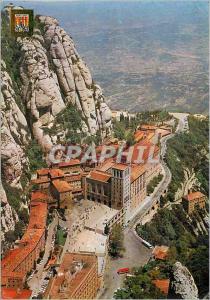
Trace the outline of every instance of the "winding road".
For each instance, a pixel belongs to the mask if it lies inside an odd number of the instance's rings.
[[[151,196],[147,197],[141,207],[138,213],[130,222],[124,231],[124,243],[125,251],[123,257],[115,260],[108,258],[107,260],[104,278],[104,287],[98,296],[101,299],[112,299],[115,291],[119,288],[123,286],[125,275],[117,275],[117,269],[125,267],[132,268],[138,266],[142,266],[146,264],[151,257],[152,249],[148,249],[142,244],[141,240],[137,235],[135,231],[135,226],[137,222],[140,222],[144,215],[160,200],[160,196],[165,193],[171,181],[171,173],[164,160],[167,149],[167,141],[175,135],[187,130],[188,128],[187,118],[188,114],[174,113],[173,116],[179,120],[177,127],[176,132],[160,139],[161,147],[161,163],[164,175],[162,180]],[[55,227],[58,223],[58,219],[61,226],[67,227],[71,232],[72,226],[68,225],[72,222],[64,222],[58,218],[57,214],[49,227],[44,256],[41,264],[37,268],[37,272],[28,283],[33,292],[33,296],[38,294],[44,277],[45,275],[44,266],[48,259],[51,248],[52,237]],[[65,253],[69,245],[68,238],[65,244],[63,253]]]
[[[116,271],[120,268],[126,267],[130,268],[138,266],[139,267],[145,265],[151,257],[152,250],[145,247],[142,243],[140,239],[135,232],[135,227],[136,223],[141,221],[142,217],[152,208],[155,203],[160,200],[160,196],[165,193],[171,181],[171,173],[169,169],[164,161],[164,157],[166,153],[167,149],[167,141],[175,135],[187,130],[188,126],[187,120],[188,114],[180,113],[172,113],[173,116],[179,120],[175,133],[173,133],[165,137],[160,140],[161,146],[161,162],[164,172],[164,176],[160,184],[151,197],[147,197],[144,202],[138,214],[130,221],[129,225],[125,228],[124,235],[125,236],[124,241],[125,252],[124,253],[123,258],[115,259],[108,258],[105,271],[104,280],[104,288],[98,296],[99,299],[113,299],[114,292],[119,288],[123,286],[125,275],[118,275]]]

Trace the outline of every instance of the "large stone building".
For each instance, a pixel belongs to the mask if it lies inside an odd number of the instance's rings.
[[[126,163],[116,163],[113,159],[109,159],[99,166],[97,170],[91,171],[89,175],[86,178],[86,185],[87,199],[102,203],[118,210],[124,209],[125,215],[125,223],[137,212],[140,205],[146,197],[146,185],[149,180],[160,173],[160,165],[159,161],[156,163],[135,163],[135,161],[138,157],[138,149],[134,147],[132,158],[130,164]],[[149,158],[150,153],[148,147],[143,157],[145,160]],[[158,155],[159,147],[155,148],[154,155]]]
[[[33,202],[32,200],[30,207],[30,217],[29,224],[25,233],[19,243],[17,248],[10,250],[1,261],[1,286],[7,288],[18,288],[23,289],[25,280],[28,272],[29,272],[33,269],[38,258],[39,258],[40,252],[44,250],[45,244],[45,230],[47,214],[47,204],[42,202]]]
[[[85,254],[77,253],[66,253],[60,266],[57,274],[53,280],[52,287],[49,293],[49,299],[95,299],[99,288],[98,268],[97,257],[95,254],[89,253],[83,253]]]
[[[57,168],[63,171],[65,173],[63,174],[75,175],[79,173],[81,173],[80,160],[78,159],[71,159],[71,160],[58,163],[52,165],[52,168]]]
[[[82,181],[83,171],[80,164],[80,160],[76,159],[72,159],[68,161],[61,162],[52,166],[54,168],[60,170],[63,174],[64,175],[63,180],[64,180],[70,184],[72,188],[72,198],[74,199],[81,200],[83,197],[83,190]]]
[[[112,167],[108,168],[106,172],[105,171],[97,170],[91,171],[89,175],[86,177],[87,195],[87,199],[95,201],[106,205],[115,209],[121,210],[124,206],[125,210],[129,207],[130,203],[130,167],[125,164],[119,164],[113,163]]]
[[[145,166],[139,165],[135,166],[135,165],[131,167],[131,181],[130,194],[131,200],[130,211],[131,215],[135,212],[146,197],[146,170]]]
[[[53,197],[58,200],[58,207],[61,208],[68,209],[72,208],[72,189],[71,185],[67,182],[62,180],[54,180],[51,185],[50,188],[51,193],[52,197]]]
[[[147,184],[156,176],[161,172],[161,166],[159,158],[159,147],[148,139],[147,137],[134,145],[133,148],[132,155],[130,160],[130,164],[135,165],[140,165],[145,167],[146,171],[146,184]],[[128,155],[129,149],[126,149],[123,154],[121,160],[122,162],[126,163]]]
[[[140,165],[132,165],[120,163],[116,163],[112,161],[108,161],[101,165],[99,170],[95,170],[90,172],[90,174],[86,176],[87,195],[87,199],[95,201],[106,205],[117,210],[123,210],[124,220],[126,224],[130,217],[135,211],[146,196],[146,171],[144,166]]]
[[[74,199],[81,200],[83,196],[82,175],[83,175],[78,160],[72,160],[74,161],[64,162],[54,165],[53,168],[48,168],[37,170],[37,178],[32,180],[32,186],[34,192],[38,191],[44,194],[48,194],[48,199],[47,203],[54,207],[67,208],[71,208],[72,200]],[[35,197],[36,193],[32,196]]]
[[[111,196],[111,181],[112,175],[106,172],[105,172],[98,170],[93,170],[95,171],[91,171],[89,175],[87,175],[86,179],[87,199],[90,200],[98,202],[106,205],[110,207],[112,207]]]
[[[115,164],[111,169],[110,173],[112,174],[111,185],[111,197],[112,207],[116,209],[120,209],[124,206],[125,210],[129,210],[130,204],[130,166],[126,164]]]
[[[26,300],[27,299],[31,299],[32,291],[27,289],[19,290],[21,289],[6,288],[2,288],[1,291],[1,299],[5,300],[12,299],[22,299]]]
[[[199,191],[195,192],[192,192],[182,198],[182,202],[185,209],[188,213],[189,214],[193,213],[196,207],[199,208],[203,209],[205,208],[206,196]]]

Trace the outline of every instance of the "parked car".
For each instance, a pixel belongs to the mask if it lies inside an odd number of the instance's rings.
[[[120,274],[124,274],[129,273],[130,269],[129,271],[129,268],[121,268],[117,270],[117,273]]]

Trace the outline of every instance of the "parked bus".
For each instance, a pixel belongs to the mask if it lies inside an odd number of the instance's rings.
[[[150,249],[154,247],[148,242],[144,240],[142,240],[142,244],[143,244],[148,248]]]
[[[121,268],[117,270],[117,274],[124,274],[129,273],[129,268]]]
[[[126,274],[126,277],[135,277],[135,275],[131,274]]]

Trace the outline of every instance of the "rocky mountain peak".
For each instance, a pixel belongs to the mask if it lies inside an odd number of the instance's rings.
[[[83,142],[82,138],[99,135],[101,140],[110,135],[112,126],[110,109],[105,102],[103,94],[99,85],[95,84],[88,68],[77,52],[72,39],[59,24],[57,20],[51,17],[41,16],[36,17],[33,36],[15,39],[9,33],[9,10],[5,9],[2,13],[2,32],[3,46],[1,68],[1,86],[2,100],[1,105],[2,117],[1,147],[2,167],[2,184],[0,192],[4,201],[4,208],[2,212],[2,223],[3,233],[14,230],[15,224],[18,220],[17,215],[22,208],[24,203],[28,201],[27,194],[22,200],[21,195],[29,181],[31,172],[31,163],[27,153],[34,142],[36,150],[46,154],[56,142],[71,142],[72,137],[72,128],[76,122],[78,123],[73,132],[79,138],[79,142]],[[63,117],[68,120],[64,123]],[[72,122],[67,122],[70,117]],[[43,150],[37,150],[37,146]]]
[[[34,137],[38,140],[44,150],[49,150],[53,143],[50,135],[45,132],[45,128],[49,128],[53,126],[56,115],[62,111],[70,103],[75,106],[82,116],[82,131],[89,135],[95,135],[99,130],[102,138],[110,134],[111,130],[111,112],[104,100],[101,88],[93,82],[93,79],[87,66],[80,57],[76,50],[72,39],[59,24],[55,18],[44,16],[36,16],[37,28],[35,28],[33,36],[29,38],[18,38],[18,42],[20,46],[22,55],[21,62],[20,73],[23,83],[22,90],[24,101],[27,106],[28,112],[31,116],[31,126]]]

